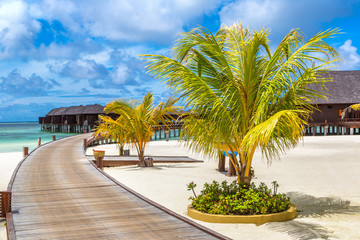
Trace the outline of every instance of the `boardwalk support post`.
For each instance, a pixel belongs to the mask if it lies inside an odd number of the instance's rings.
[[[170,133],[169,130],[165,130],[165,135],[166,141],[169,141],[169,137]]]
[[[6,217],[6,213],[12,212],[11,211],[11,192],[9,191],[3,191],[1,192],[0,193],[0,217]]]
[[[99,156],[97,158],[96,164],[98,167],[99,168],[103,170],[103,157]]]
[[[23,147],[23,157],[26,157],[28,154],[28,147]]]
[[[101,169],[103,169],[103,159],[105,155],[105,151],[101,150],[93,150],[93,152],[96,162],[97,167]]]

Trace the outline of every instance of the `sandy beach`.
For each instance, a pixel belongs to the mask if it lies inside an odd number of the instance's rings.
[[[278,160],[274,160],[270,166],[262,160],[261,154],[257,151],[253,166],[255,170],[255,183],[264,182],[268,184],[275,180],[280,184],[279,191],[287,193],[298,208],[298,217],[292,221],[280,223],[269,223],[259,226],[251,224],[214,224],[197,221],[199,223],[234,239],[360,239],[360,179],[359,175],[360,167],[359,155],[360,151],[360,136],[328,136],[326,137],[307,137],[294,148],[290,150]],[[204,163],[157,163],[154,168],[140,168],[133,166],[110,168],[104,170],[121,182],[149,198],[186,217],[186,207],[191,202],[187,199],[192,195],[186,189],[186,184],[193,181],[197,184],[196,192],[200,191],[204,183],[214,180],[221,181],[225,180],[232,181],[235,177],[227,177],[222,173],[216,171],[217,165],[216,160],[204,158],[200,155],[189,152],[176,141],[150,142],[146,150],[147,155],[187,155],[195,159],[204,160]],[[108,155],[117,154],[118,150],[115,145],[102,145],[95,148],[105,150]],[[136,154],[135,150],[131,149],[131,154]],[[91,149],[87,149],[88,153],[91,154]]]
[[[23,154],[22,152],[12,152],[10,153],[0,153],[0,189],[1,191],[5,191],[7,190],[7,186],[12,174],[16,167],[18,163],[22,160]],[[4,225],[5,221],[1,219],[0,224],[0,240],[4,240],[7,239],[6,234],[6,228]]]
[[[254,183],[264,182],[269,184],[276,179],[280,185],[279,191],[287,193],[298,208],[298,217],[292,221],[280,223],[269,223],[258,226],[251,224],[214,224],[197,221],[199,223],[234,239],[360,239],[360,180],[359,176],[360,166],[359,156],[360,152],[360,136],[330,136],[326,137],[306,137],[295,148],[290,150],[278,160],[274,160],[270,166],[262,160],[261,154],[257,151],[254,162],[255,176]],[[197,184],[196,192],[200,192],[203,184],[212,180],[223,181],[233,181],[236,177],[228,177],[217,171],[217,161],[189,151],[176,141],[160,141],[148,143],[146,154],[150,156],[168,156],[172,155],[185,156],[204,161],[203,163],[155,163],[154,168],[140,168],[133,166],[106,168],[105,171],[121,182],[147,197],[182,215],[187,217],[186,210],[191,193],[186,190],[186,184],[193,181]],[[6,190],[8,182],[17,164],[22,158],[22,152],[16,153],[0,153],[0,189]],[[117,155],[118,151],[116,145],[102,145],[94,148],[105,150],[107,155]],[[0,234],[0,239],[6,239],[5,227],[1,221]],[[92,154],[92,148],[88,148],[87,153]],[[136,154],[135,150],[131,148],[131,154]]]

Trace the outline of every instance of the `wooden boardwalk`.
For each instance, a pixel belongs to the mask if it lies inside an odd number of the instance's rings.
[[[41,147],[34,152],[23,162],[16,175],[12,187],[12,214],[16,239],[226,239],[226,237],[204,228],[173,213],[168,212],[155,204],[145,201],[135,194],[108,178],[94,167],[83,154],[82,148],[83,138],[87,135],[80,135],[56,141]]]

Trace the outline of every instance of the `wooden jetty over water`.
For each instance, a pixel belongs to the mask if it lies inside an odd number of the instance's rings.
[[[105,174],[85,158],[83,150],[83,139],[90,135],[77,135],[41,146],[29,155],[17,170],[16,174],[8,187],[12,192],[11,218],[7,219],[10,239],[229,239],[167,209],[138,194]]]

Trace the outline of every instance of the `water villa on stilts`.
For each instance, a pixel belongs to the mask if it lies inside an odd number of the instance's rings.
[[[349,135],[360,134],[360,111],[357,111],[349,109],[345,112],[343,112],[345,108],[349,107],[350,105],[360,103],[360,71],[329,71],[330,76],[332,77],[333,81],[325,83],[326,89],[321,89],[317,86],[313,88],[314,90],[323,91],[328,94],[328,99],[316,99],[314,105],[317,105],[320,111],[315,111],[305,131],[305,135],[321,136],[332,135]]]
[[[39,117],[39,122],[42,131],[54,132],[71,133],[86,133],[90,132],[97,126],[99,119],[99,115],[107,115],[116,120],[117,115],[112,113],[107,114],[103,111],[104,107],[95,103],[94,105],[78,106],[56,108],[52,110],[44,117]],[[174,121],[168,128],[163,125],[159,121],[159,125],[155,126],[155,132],[151,139],[152,140],[159,140],[163,139],[176,138],[180,136],[180,131],[182,127],[182,122],[178,121]],[[173,119],[178,119],[180,114],[172,114]]]
[[[105,107],[94,103],[94,105],[90,105],[82,106],[84,105],[67,107],[56,108],[52,110],[44,117],[39,117],[39,124],[41,124],[41,130],[44,131],[54,132],[73,133],[86,133],[91,131],[96,125],[99,119],[99,115],[106,114],[103,110]]]

